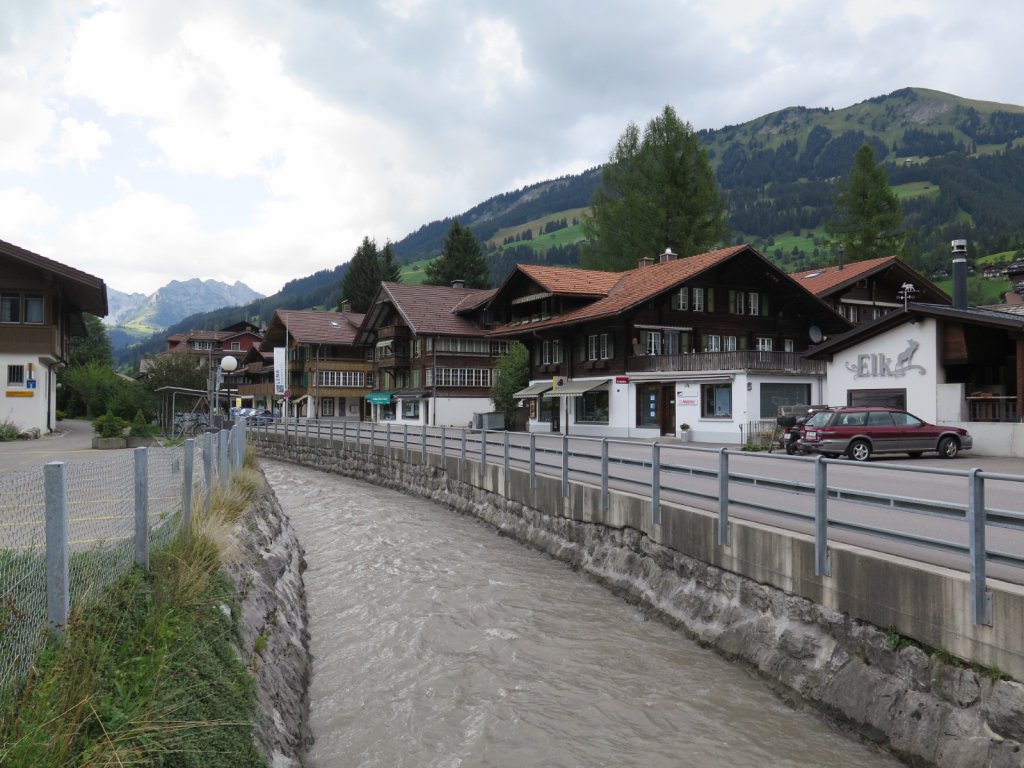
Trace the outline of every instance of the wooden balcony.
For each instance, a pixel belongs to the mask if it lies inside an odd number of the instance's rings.
[[[668,355],[632,356],[627,358],[627,372],[661,372],[740,371],[750,373],[781,373],[815,375],[824,375],[826,371],[825,361],[807,359],[795,352],[743,350],[734,351]]]
[[[381,341],[389,339],[406,339],[411,338],[411,331],[409,327],[402,325],[390,325],[377,328],[377,340]]]

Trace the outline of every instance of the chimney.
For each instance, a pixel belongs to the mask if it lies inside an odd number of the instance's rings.
[[[352,309],[351,301],[346,299],[341,302],[341,313],[351,313]]]
[[[451,286],[454,288],[465,288],[465,279],[455,279],[451,281]]]
[[[838,263],[837,270],[843,270],[844,266],[845,256],[845,251],[844,247],[840,246],[838,254]]]
[[[638,260],[638,267],[641,268],[647,267],[653,265],[654,261],[653,257],[644,257]]]
[[[951,241],[953,261],[953,307],[959,309],[967,309],[967,242],[964,238]]]
[[[679,257],[674,253],[670,247],[667,247],[665,251],[661,253],[659,257],[660,263],[664,263],[675,260]]]

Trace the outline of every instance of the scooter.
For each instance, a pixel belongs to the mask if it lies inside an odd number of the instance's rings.
[[[806,453],[799,444],[803,431],[803,425],[814,413],[828,407],[824,405],[812,405],[808,406],[793,406],[792,408],[803,412],[799,415],[793,413],[777,416],[777,422],[782,431],[782,444],[787,454],[792,455],[799,453]]]

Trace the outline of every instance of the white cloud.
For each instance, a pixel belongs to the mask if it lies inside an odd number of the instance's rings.
[[[29,73],[20,66],[4,65],[4,61],[0,58],[0,171],[33,172],[37,167],[40,151],[50,139],[56,119],[55,112],[45,104],[43,88],[29,77]]]
[[[44,196],[21,187],[0,190],[0,207],[4,230],[0,235],[0,239],[35,239],[35,232],[53,223],[59,215],[59,211],[47,202]]]
[[[89,161],[98,160],[101,156],[101,148],[111,144],[111,137],[108,132],[92,121],[81,122],[71,117],[60,120],[61,131],[56,162],[72,161],[77,163],[83,170]]]
[[[502,84],[517,86],[524,84],[529,78],[528,73],[523,64],[523,51],[515,28],[503,20],[484,19],[477,22],[469,36],[470,42],[475,45],[477,62],[479,67],[478,75],[482,86],[484,104],[492,108],[499,101]]]

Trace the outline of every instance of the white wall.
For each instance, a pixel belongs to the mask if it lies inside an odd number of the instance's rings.
[[[49,410],[50,423],[55,425],[55,398],[50,397],[54,384],[53,377],[48,366],[40,362],[38,355],[22,355],[6,353],[0,357],[0,386],[3,390],[3,398],[0,402],[0,423],[7,421],[15,425],[22,431],[37,429],[42,433],[48,432],[47,419]],[[26,380],[31,363],[36,387],[31,389],[26,385],[7,385],[8,365],[20,365],[24,367]]]
[[[937,323],[931,317],[914,323],[906,322],[835,354],[827,367],[827,403],[837,406],[847,404],[847,392],[852,389],[907,389],[907,410],[928,421],[937,422],[937,387],[944,382],[944,371],[939,363]],[[911,340],[920,344],[910,360],[913,367],[904,372],[897,369],[898,356],[909,348]]]
[[[487,397],[435,397],[426,399],[422,402],[430,402],[431,413],[428,417],[430,425],[439,426],[471,427],[473,413],[483,413],[492,412],[494,408],[492,401]],[[421,417],[423,407],[421,403]]]

